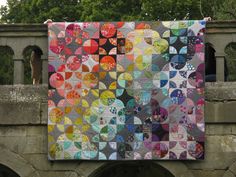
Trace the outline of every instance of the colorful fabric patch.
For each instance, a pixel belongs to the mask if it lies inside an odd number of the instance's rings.
[[[49,46],[49,61],[48,122],[48,154],[50,160],[74,159],[83,160],[137,160],[164,159],[170,160],[203,159],[204,155],[204,61],[204,41],[205,21],[158,21],[156,22],[98,22],[52,23],[48,24]]]

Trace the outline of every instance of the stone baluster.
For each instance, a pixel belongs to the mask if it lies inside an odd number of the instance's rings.
[[[13,84],[24,84],[24,59],[13,59],[14,61],[14,75]]]
[[[217,53],[215,54],[216,62],[216,81],[224,81],[225,79],[225,73],[224,75],[225,71],[225,54],[223,53]]]
[[[43,58],[41,59],[42,61],[42,82],[43,84],[47,84],[48,82],[48,59]]]

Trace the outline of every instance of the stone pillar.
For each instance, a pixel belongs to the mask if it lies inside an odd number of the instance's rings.
[[[225,67],[225,55],[223,54],[217,54],[217,52],[215,56],[216,60],[216,81],[224,81],[225,77],[224,75]]]
[[[13,84],[24,84],[24,59],[14,59],[14,75]]]
[[[42,61],[42,82],[43,84],[47,84],[48,82],[48,60],[46,59],[41,59]]]

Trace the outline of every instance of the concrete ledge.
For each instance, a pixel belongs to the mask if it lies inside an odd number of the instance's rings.
[[[27,37],[32,36],[45,37],[45,40],[47,40],[47,25],[41,24],[0,24],[0,37]]]
[[[18,101],[42,101],[47,102],[47,88],[48,88],[47,84],[43,84],[43,85],[36,86],[32,85],[1,85],[0,88],[0,102],[5,100]],[[213,82],[211,83],[206,83],[205,92],[205,94],[206,100],[211,101],[223,101],[228,100],[226,101],[236,100],[236,82]]]
[[[48,89],[47,91],[48,86],[47,84],[39,85],[24,85],[18,84],[20,85],[1,85],[0,88],[0,102],[6,102],[4,101],[13,102],[33,102],[37,101],[42,102],[47,102],[47,95]]]
[[[205,92],[205,94],[206,100],[211,101],[225,101],[236,100],[236,82],[213,82],[211,83],[206,83]]]
[[[206,131],[206,135],[212,136],[217,135],[228,135],[233,134],[231,135],[236,135],[236,124],[225,124],[221,123],[223,124],[206,124],[205,131]]]
[[[0,33],[3,32],[40,32],[45,33],[45,37],[47,34],[47,25],[43,24],[38,24],[40,23],[31,24],[18,23],[14,24],[1,24],[0,27]],[[206,32],[209,33],[215,32],[211,30],[213,29],[211,28],[220,29],[218,30],[227,29],[232,29],[236,28],[236,20],[232,20],[228,21],[224,20],[225,21],[211,21],[207,22],[206,29],[207,29]]]

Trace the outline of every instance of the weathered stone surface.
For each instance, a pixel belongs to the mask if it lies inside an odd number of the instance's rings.
[[[232,128],[232,134],[235,135],[236,135],[236,124],[234,124],[234,126]]]
[[[224,177],[235,177],[235,175],[230,171],[226,171],[223,176]]]
[[[0,146],[2,146],[7,147],[10,151],[21,154],[24,150],[25,146],[27,140],[26,140],[25,136],[9,136],[3,137],[5,136],[0,136]]]
[[[48,120],[48,104],[46,103],[41,103],[40,105],[40,109],[41,115],[40,113],[41,119],[41,124],[47,124]]]
[[[37,174],[37,173],[33,166],[30,164],[22,157],[18,154],[9,150],[7,146],[5,147],[1,145],[0,146],[1,157],[0,160],[0,164],[6,165],[8,167],[12,169],[18,174],[22,177],[30,177],[28,176],[35,177],[39,177]]]
[[[213,101],[236,100],[236,82],[212,82],[210,83],[206,83],[205,96],[207,101]]]
[[[26,138],[26,142],[25,147],[23,153],[24,154],[28,154],[43,153],[47,153],[47,140],[46,131],[43,135],[31,136],[27,136]]]
[[[25,154],[23,157],[27,160],[38,170],[47,171],[49,170],[60,171],[75,170],[77,166],[82,162],[78,161],[49,161],[47,155],[47,153],[42,154],[42,153],[40,154]],[[38,160],[35,160],[36,159]]]
[[[232,134],[233,129],[235,129],[236,131],[236,125],[230,124],[206,124],[206,130],[205,128],[206,135],[227,135]]]
[[[48,177],[79,177],[77,173],[72,171],[61,172],[57,171],[41,171],[39,172],[40,176],[45,177],[43,176]]]
[[[205,155],[205,159],[202,161],[191,161],[185,162],[186,166],[190,169],[196,169],[201,170],[199,169],[206,170],[215,170],[213,169],[222,170],[226,170],[236,159],[236,153],[234,152],[206,152]]]
[[[209,152],[235,152],[236,154],[236,136],[232,135],[226,135],[224,136],[207,136],[206,139],[206,151]]]
[[[14,126],[14,128],[11,126],[2,126],[0,129],[0,137],[6,138],[7,137],[16,137],[20,136],[20,137],[24,136],[22,137],[26,136],[26,133],[28,128],[25,126]]]
[[[231,101],[229,102],[206,102],[205,110],[205,121],[209,123],[215,122],[216,123],[228,123],[232,122],[232,123],[236,122],[236,116],[235,118],[236,112],[236,101]]]
[[[15,87],[14,86],[13,92],[15,92],[16,96],[17,103],[18,102],[29,102],[42,101],[47,102],[47,85],[19,85]]]
[[[1,85],[0,88],[0,102],[6,101],[11,102],[31,102],[40,101],[47,102],[47,85],[45,84],[43,85],[13,85],[15,86],[9,85]]]
[[[40,177],[39,174],[39,172],[37,171],[35,171],[33,172],[26,177]]]
[[[225,170],[191,170],[194,176],[197,177],[222,177],[225,172]]]
[[[0,125],[3,124],[15,125],[16,124],[39,124],[40,122],[40,104],[37,102],[30,102],[32,103],[24,102],[19,103],[7,102],[0,102]]]
[[[47,126],[24,126],[26,130],[26,135],[29,136],[47,136]]]
[[[236,177],[236,161],[230,166],[229,171],[231,171]]]
[[[0,88],[0,102],[11,101],[15,102],[16,100],[16,96],[17,95],[13,94],[13,88],[15,88],[11,85],[1,85]]]
[[[14,59],[14,70],[13,74],[14,72],[13,83],[16,84],[23,84],[24,82],[24,65],[23,58],[19,58],[17,57],[12,59]],[[14,54],[13,57],[15,57]]]

